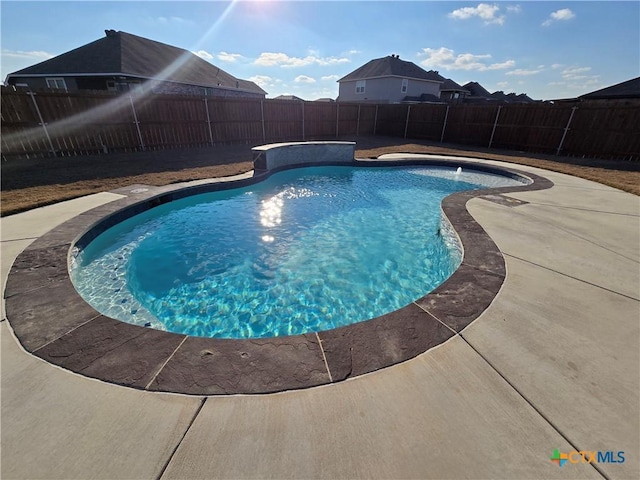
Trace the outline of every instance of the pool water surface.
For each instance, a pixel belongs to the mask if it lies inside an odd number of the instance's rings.
[[[331,167],[297,168],[274,174],[264,181],[251,186],[192,196],[151,209],[104,231],[72,259],[70,270],[76,290],[100,313],[122,321],[191,336],[226,338],[254,338],[293,335],[326,330],[373,318],[398,309],[427,294],[443,282],[460,266],[461,254],[457,241],[442,228],[441,200],[449,194],[470,189],[522,185],[521,180],[475,171],[458,172],[452,167]]]

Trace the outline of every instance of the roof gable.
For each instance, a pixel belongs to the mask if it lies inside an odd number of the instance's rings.
[[[55,75],[74,73],[82,74],[101,73],[121,73],[121,53],[120,36],[105,37],[52,58],[9,74],[13,76],[22,76],[46,74]]]
[[[393,55],[372,60],[339,80],[337,82],[349,81],[392,76],[416,79],[428,81],[443,82],[444,80],[437,72],[431,71],[428,72],[411,62],[402,60],[398,56]]]
[[[462,87],[470,92],[471,92],[471,96],[477,97],[490,98],[491,94],[483,87],[477,82],[469,82]]]

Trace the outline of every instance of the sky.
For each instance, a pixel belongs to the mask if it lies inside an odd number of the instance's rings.
[[[1,25],[0,42],[0,79],[4,80],[7,74],[68,51],[103,37],[105,28],[119,30],[186,49],[237,77],[254,81],[268,92],[267,99],[282,95],[295,95],[307,100],[337,96],[339,79],[373,59],[395,54],[428,70],[434,70],[462,85],[470,81],[478,82],[491,92],[524,93],[535,99],[546,100],[574,97],[640,76],[640,1],[491,2],[425,1],[210,1],[206,2],[174,1],[101,1],[46,2],[2,0],[0,4]]]

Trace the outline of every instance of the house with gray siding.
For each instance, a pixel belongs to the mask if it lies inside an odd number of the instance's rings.
[[[372,60],[339,80],[339,94],[338,101],[343,102],[398,103],[404,102],[406,98],[426,98],[439,100],[440,95],[440,87],[446,80],[435,71],[426,71],[413,63],[408,61],[401,60],[398,55],[391,55],[381,58]]]
[[[11,73],[6,77],[5,84],[37,90],[47,88],[67,91],[88,90],[100,90],[118,92],[126,92],[133,89],[142,89],[153,93],[207,95],[221,97],[265,98],[266,92],[253,82],[237,78],[186,50],[124,32],[105,29],[105,37],[27,68]]]

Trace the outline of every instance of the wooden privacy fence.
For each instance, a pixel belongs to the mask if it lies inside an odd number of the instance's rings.
[[[104,93],[28,92],[1,87],[2,159],[50,157],[237,143],[256,144],[290,141],[332,139],[362,135],[377,135],[534,152],[608,158],[640,159],[640,108],[622,105],[530,104],[523,105],[361,104],[326,102],[304,102],[165,95],[129,96]]]

